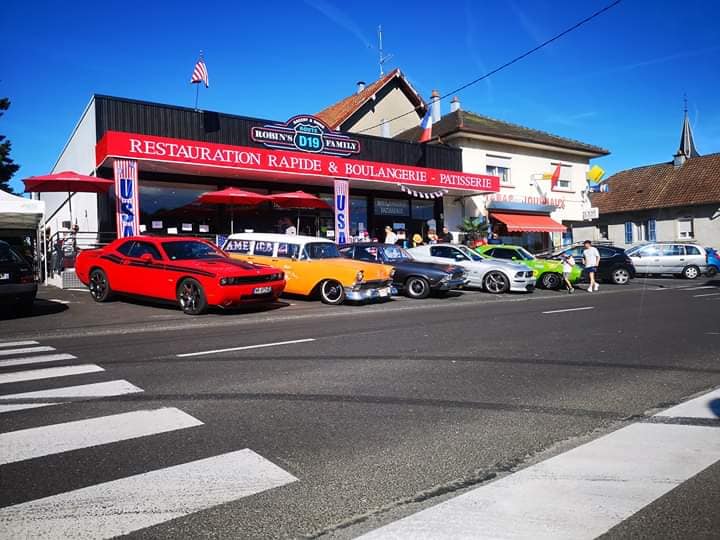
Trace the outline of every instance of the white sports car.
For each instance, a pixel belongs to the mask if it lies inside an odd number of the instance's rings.
[[[463,245],[445,244],[435,244],[415,247],[407,250],[418,260],[428,262],[451,263],[464,267],[468,272],[467,276],[469,280],[468,286],[481,288],[490,293],[497,294],[509,291],[522,292],[532,292],[535,287],[535,279],[532,270],[522,264],[497,260],[484,257]]]

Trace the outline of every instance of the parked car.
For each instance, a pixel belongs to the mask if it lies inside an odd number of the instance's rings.
[[[365,243],[356,243],[345,245],[340,247],[341,254],[349,258],[368,262],[392,265],[395,269],[393,280],[393,286],[410,298],[421,299],[428,297],[431,292],[441,293],[463,286],[467,280],[467,272],[460,266],[444,263],[440,264],[415,260],[404,248],[391,244]]]
[[[539,286],[548,289],[559,289],[563,283],[563,270],[561,261],[546,259],[542,259],[535,256],[522,247],[513,245],[483,245],[475,248],[476,251],[482,255],[497,259],[513,261],[524,264],[533,270],[536,279]],[[570,276],[571,283],[579,282],[582,272],[580,267],[576,265],[572,270]]]
[[[481,288],[486,291],[495,294],[503,293],[508,291],[525,292],[530,292],[534,290],[536,281],[531,270],[525,265],[513,262],[487,258],[463,245],[447,244],[437,244],[420,246],[406,250],[416,259],[429,262],[446,263],[453,263],[463,267],[467,270],[468,285]]]
[[[630,279],[634,278],[636,271],[632,261],[623,248],[607,245],[596,246],[600,254],[600,263],[598,267],[597,277],[602,281],[622,285],[629,283]],[[573,246],[554,253],[550,258],[556,260],[560,260],[563,254],[573,256],[577,265],[582,265],[583,254],[584,246]],[[583,276],[586,275],[583,268]]]
[[[205,312],[210,304],[224,308],[246,303],[274,301],[286,287],[283,271],[272,267],[255,265],[232,260],[222,251],[207,241],[182,237],[155,237],[142,236],[119,239],[102,248],[81,251],[76,262],[76,273],[80,280],[89,287],[92,298],[99,303],[110,299],[115,292],[176,302],[185,313],[195,315]]]
[[[352,260],[342,257],[336,244],[328,239],[307,236],[280,234],[241,233],[230,235],[223,248],[232,257],[255,263],[277,266],[285,272],[287,283],[285,292],[307,296],[318,295],[323,303],[334,305],[342,304],[345,300],[358,301],[389,298],[391,294],[392,278],[394,271],[391,266]]]
[[[714,248],[710,247],[706,247],[707,260],[706,261],[707,266],[706,271],[706,275],[709,277],[714,277],[720,270],[720,253]]]
[[[9,306],[20,314],[29,314],[32,310],[38,287],[33,269],[29,261],[5,241],[0,241],[0,305]]]
[[[638,274],[648,275],[657,274],[671,274],[688,279],[695,279],[705,272],[707,267],[707,256],[705,248],[693,244],[673,242],[675,243],[649,243],[633,247],[627,251],[635,267]]]

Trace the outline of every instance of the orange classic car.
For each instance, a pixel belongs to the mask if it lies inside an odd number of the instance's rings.
[[[342,304],[345,300],[362,301],[391,297],[393,267],[352,260],[342,257],[336,244],[330,240],[321,238],[297,235],[253,233],[231,234],[222,249],[232,257],[257,264],[263,264],[284,270],[286,281],[285,292],[307,296],[319,296],[322,302],[333,305]]]

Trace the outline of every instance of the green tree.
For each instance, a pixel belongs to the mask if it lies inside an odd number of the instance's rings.
[[[489,224],[487,220],[482,217],[476,217],[474,218],[465,218],[459,228],[460,231],[466,233],[466,241],[477,240],[488,235],[489,228]]]
[[[10,158],[11,143],[4,135],[0,135],[0,189],[10,193],[15,193],[10,185],[10,180],[20,167]],[[0,98],[0,118],[4,113],[4,111],[8,110],[10,103],[9,98]]]

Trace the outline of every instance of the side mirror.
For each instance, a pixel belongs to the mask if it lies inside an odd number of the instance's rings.
[[[140,260],[144,263],[147,264],[151,264],[154,260],[153,256],[149,253],[145,253],[140,256]]]

